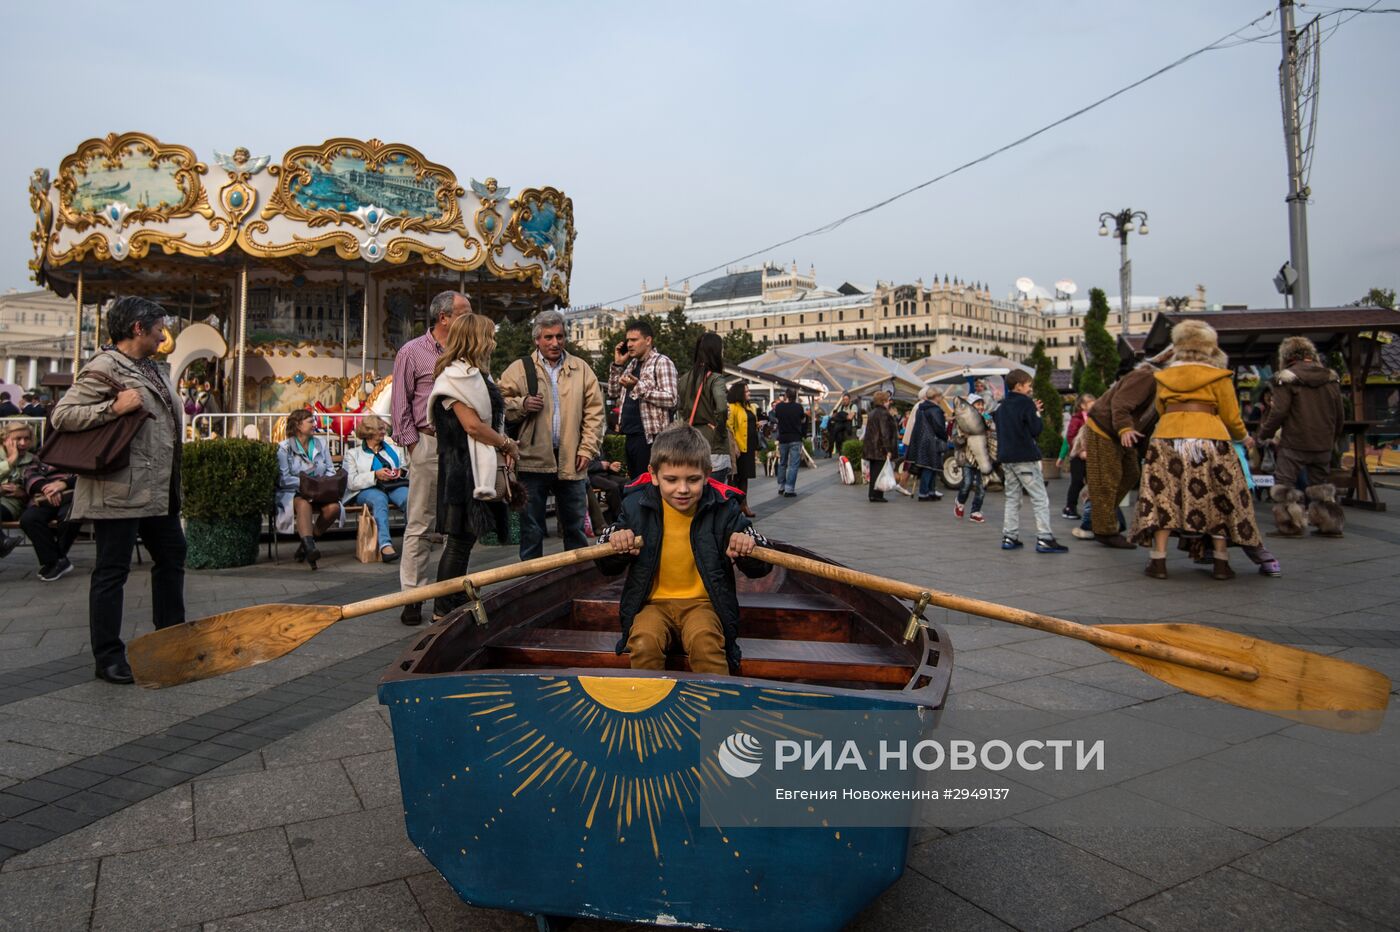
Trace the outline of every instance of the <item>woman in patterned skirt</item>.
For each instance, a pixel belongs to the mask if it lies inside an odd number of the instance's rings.
[[[1167,541],[1173,531],[1211,537],[1214,579],[1234,578],[1228,562],[1228,545],[1260,546],[1252,498],[1232,440],[1243,440],[1246,434],[1226,358],[1219,348],[1215,331],[1204,322],[1189,320],[1175,325],[1171,335],[1175,352],[1170,364],[1155,374],[1157,385],[1156,408],[1161,416],[1145,457],[1132,537],[1136,543],[1152,548],[1146,574],[1159,580],[1167,577],[1165,562]]]

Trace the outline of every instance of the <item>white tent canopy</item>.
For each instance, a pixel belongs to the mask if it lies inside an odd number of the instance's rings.
[[[835,403],[844,391],[854,396],[867,395],[881,389],[893,392],[898,399],[913,400],[925,382],[906,365],[864,349],[823,342],[773,346],[766,352],[743,362],[744,367],[802,383],[819,383],[827,389],[823,403]]]
[[[1005,357],[967,352],[954,352],[944,354],[932,355],[910,363],[909,367],[919,379],[921,384],[942,381],[960,376],[975,377],[996,374],[1003,374],[1018,368],[1034,375],[1033,368]]]

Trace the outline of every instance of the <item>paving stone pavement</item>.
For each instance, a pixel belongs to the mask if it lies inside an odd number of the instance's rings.
[[[532,920],[464,905],[407,839],[387,715],[372,696],[379,674],[414,638],[391,611],[337,625],[285,658],[219,678],[157,692],[94,682],[86,646],[86,587],[91,545],[78,544],[75,573],[51,585],[38,581],[26,548],[0,564],[0,929],[31,930],[528,930]],[[963,808],[955,820],[930,815],[916,837],[907,872],[851,925],[850,929],[1367,929],[1400,927],[1400,727],[1391,722],[1374,735],[1341,734],[1188,696],[1085,644],[935,608],[927,614],[950,633],[956,662],[946,722],[952,735],[968,715],[1009,713],[1035,736],[1102,733],[1132,764],[1104,773],[980,774],[969,785],[1006,787],[1006,805]],[[1236,553],[1237,580],[1221,584],[1174,553],[1166,582],[1142,577],[1144,557],[1069,539],[1070,523],[1054,519],[1072,551],[1062,556],[997,550],[1001,498],[989,496],[985,526],[954,519],[951,502],[868,504],[863,489],[842,487],[826,461],[800,475],[798,498],[775,499],[771,479],[753,482],[760,528],[861,569],[1087,623],[1196,621],[1365,663],[1400,681],[1400,515],[1349,510],[1345,539],[1266,540],[1285,566],[1283,578],[1262,578]],[[288,560],[230,571],[189,573],[187,595],[191,618],[264,601],[341,603],[395,589],[395,568],[354,562],[351,541],[331,542],[316,574]],[[128,586],[126,637],[146,629],[148,567],[137,567]],[[1276,814],[1301,797],[1311,801],[1298,825],[1277,825]],[[514,561],[513,549],[481,547],[473,567]],[[624,930],[623,924],[584,920],[574,930]]]

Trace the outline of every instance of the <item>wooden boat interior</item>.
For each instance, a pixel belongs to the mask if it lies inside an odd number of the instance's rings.
[[[951,666],[951,651],[938,628],[924,629],[911,645],[902,640],[909,609],[893,598],[775,567],[769,575],[753,581],[739,574],[741,677],[847,689],[900,691],[942,699]],[[482,600],[490,623],[478,626],[470,613],[463,610],[432,630],[400,665],[403,671],[419,675],[509,669],[628,670],[629,657],[614,651],[620,636],[619,605],[623,577],[605,577],[591,563],[548,573]],[[677,650],[668,657],[667,670],[688,671],[686,658]]]

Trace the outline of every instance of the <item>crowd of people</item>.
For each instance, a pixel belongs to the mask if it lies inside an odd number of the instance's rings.
[[[392,428],[373,414],[358,422],[357,440],[337,465],[307,409],[290,412],[278,451],[277,529],[299,537],[296,559],[317,567],[319,537],[343,519],[345,504],[360,505],[375,518],[379,557],[398,567],[404,590],[462,575],[482,534],[507,538],[509,508],[520,512],[520,560],[541,556],[550,498],[566,550],[586,546],[590,529],[634,561],[697,520],[724,522],[725,558],[743,558],[756,540],[747,494],[769,435],[777,440],[779,496],[793,497],[812,417],[792,389],[766,413],[756,409],[746,382],[727,380],[719,335],[703,333],[684,377],[657,346],[646,321],[630,321],[611,362],[605,391],[617,406],[611,419],[603,385],[586,362],[566,351],[563,315],[547,310],[532,321],[533,351],[492,374],[496,327],[462,293],[449,291],[432,298],[428,331],[402,347],[395,360]],[[1175,326],[1170,349],[1124,372],[1102,396],[1080,395],[1074,403],[1061,456],[1070,478],[1061,518],[1076,521],[1075,536],[1118,549],[1148,548],[1147,576],[1165,579],[1170,538],[1219,579],[1230,579],[1229,546],[1239,547],[1265,574],[1279,575],[1279,562],[1263,546],[1255,517],[1245,447],[1272,448],[1277,502],[1300,492],[1322,499],[1344,415],[1338,379],[1305,338],[1285,339],[1273,383],[1254,408],[1244,411],[1213,329],[1197,320]],[[96,547],[88,600],[96,676],[114,683],[132,682],[120,636],[124,587],[138,536],[152,556],[152,617],[157,629],[183,622],[185,541],[180,522],[180,412],[174,387],[153,357],[165,336],[166,312],[152,301],[126,296],[107,311],[108,344],[88,363],[50,415],[53,431],[81,431],[141,410],[147,414],[130,445],[130,466],[102,476],[77,476],[54,469],[35,457],[33,429],[23,420],[5,425],[0,463],[0,517],[20,524],[33,546],[41,580],[55,581],[74,569],[67,555],[82,522],[92,522]],[[953,516],[982,524],[987,477],[997,469],[1006,489],[1000,548],[1021,549],[1021,499],[1029,500],[1037,553],[1065,553],[1053,532],[1039,444],[1043,411],[1026,372],[1014,370],[993,412],[979,392],[950,408],[938,388],[926,387],[900,426],[889,391],[876,391],[867,412],[845,395],[824,421],[831,451],[859,430],[870,472],[869,501],[887,501],[875,478],[898,457],[916,478],[918,502],[939,501],[937,479],[949,454],[961,468]],[[647,599],[625,589],[637,622],[625,637],[637,663],[651,662],[674,635],[716,667],[734,660],[727,605],[711,605],[729,564],[708,552],[693,554],[682,578],[654,568]],[[604,434],[610,426],[623,436],[625,463],[604,456]],[[406,516],[401,550],[395,550],[389,531],[391,506]],[[435,600],[431,617],[440,619],[466,600],[462,592]],[[405,626],[423,623],[423,606],[410,603],[399,616]],[[698,610],[705,636],[696,640],[689,618]],[[1122,509],[1131,492],[1137,493],[1130,524]],[[12,552],[17,538],[0,540],[0,557]],[[431,558],[437,535],[445,542],[434,569]],[[646,544],[639,549],[627,532],[642,529]],[[648,489],[647,496],[628,495],[628,483]]]

